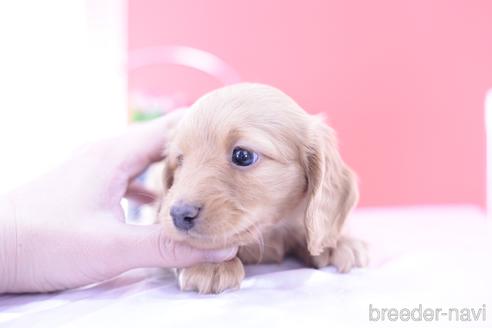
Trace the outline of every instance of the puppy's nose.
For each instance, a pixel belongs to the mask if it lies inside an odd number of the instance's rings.
[[[201,208],[200,207],[184,203],[179,203],[171,206],[170,214],[173,220],[174,225],[180,230],[186,231],[191,229],[194,225],[194,221],[198,216]]]

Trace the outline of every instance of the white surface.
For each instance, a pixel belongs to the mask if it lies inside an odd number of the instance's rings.
[[[46,295],[0,296],[0,326],[11,327],[201,327],[356,327],[367,326],[444,327],[492,327],[492,275],[491,252],[492,248],[490,222],[481,210],[470,207],[437,207],[421,208],[358,210],[351,219],[352,234],[363,238],[370,243],[372,263],[368,268],[355,270],[345,275],[335,273],[331,267],[321,270],[303,268],[293,260],[280,265],[247,266],[247,276],[240,291],[227,292],[221,295],[203,296],[178,291],[174,277],[159,270],[136,270],[96,286],[84,289]],[[470,323],[452,322],[442,318],[439,322],[369,322],[369,303],[376,307],[414,308],[420,306],[438,308],[479,308],[486,304],[487,320]]]

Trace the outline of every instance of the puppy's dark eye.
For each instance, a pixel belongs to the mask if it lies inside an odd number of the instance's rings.
[[[240,147],[236,147],[233,149],[232,156],[232,161],[235,165],[242,166],[249,166],[253,164],[257,161],[258,157],[258,155],[254,152],[244,149]]]

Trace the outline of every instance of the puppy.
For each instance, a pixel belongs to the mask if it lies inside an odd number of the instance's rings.
[[[341,272],[346,272],[355,266],[363,266],[367,261],[365,246],[362,242],[341,235],[342,226],[358,199],[358,190],[355,175],[342,160],[338,152],[334,132],[317,117],[309,115],[287,95],[272,87],[258,84],[238,84],[210,92],[198,100],[178,123],[166,148],[163,176],[164,193],[157,216],[169,236],[198,248],[211,249],[239,245],[238,255],[232,260],[218,264],[203,264],[178,270],[179,288],[204,293],[219,293],[227,289],[238,288],[244,276],[243,264],[271,262],[281,262],[286,255],[296,256],[308,266],[318,268],[333,265]]]

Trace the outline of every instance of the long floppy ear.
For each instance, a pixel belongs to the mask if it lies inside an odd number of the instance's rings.
[[[177,133],[178,127],[187,111],[191,109],[181,109],[170,113],[166,115],[168,119],[167,128],[168,139],[165,148],[163,161],[161,163],[161,178],[160,182],[162,185],[163,194],[164,196],[173,184],[174,180],[174,172],[178,163],[175,158],[169,158],[169,149]]]
[[[305,213],[305,223],[308,251],[314,256],[321,254],[326,247],[336,247],[342,226],[349,213],[358,201],[358,190],[356,176],[341,158],[337,148],[336,136],[333,130],[320,121],[316,120],[311,127],[309,140],[305,147],[304,165],[308,183],[307,207]]]
[[[167,157],[163,160],[162,165],[162,179],[161,183],[163,184],[162,189],[163,187],[163,195],[165,195],[174,183],[174,173],[176,166],[176,164],[168,158]]]

